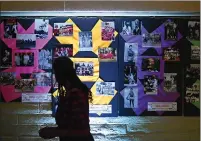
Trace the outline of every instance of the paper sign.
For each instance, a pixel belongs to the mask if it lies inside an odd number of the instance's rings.
[[[90,112],[88,113],[108,113],[106,114],[111,113],[112,113],[112,105],[90,105],[89,110]]]
[[[148,111],[177,111],[177,103],[175,102],[148,102]]]
[[[51,93],[22,93],[22,102],[52,102],[52,100]]]

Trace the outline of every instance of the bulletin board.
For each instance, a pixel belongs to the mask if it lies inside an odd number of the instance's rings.
[[[200,98],[199,93],[200,75],[199,71],[200,61],[200,36],[198,32],[200,29],[199,17],[139,17],[95,17],[95,16],[81,17],[7,17],[2,18],[0,29],[1,29],[1,46],[0,50],[1,58],[0,62],[1,70],[0,75],[1,83],[0,81],[1,102],[52,102],[53,117],[57,109],[58,99],[57,83],[52,68],[52,63],[54,59],[60,56],[67,56],[71,58],[74,63],[77,74],[83,83],[87,85],[92,92],[93,98],[93,104],[90,105],[90,116],[101,117],[110,116],[114,117],[119,116],[179,116],[183,115],[190,116],[199,116],[199,106]]]

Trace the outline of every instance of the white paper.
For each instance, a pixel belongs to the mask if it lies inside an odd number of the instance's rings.
[[[22,102],[52,102],[52,100],[51,93],[22,93],[22,97],[20,98],[22,98]]]
[[[89,109],[89,113],[104,113],[108,114],[112,113],[112,105],[90,105]]]
[[[148,102],[148,111],[177,111],[177,102]]]

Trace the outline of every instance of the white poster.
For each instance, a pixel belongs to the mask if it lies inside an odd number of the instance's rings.
[[[177,102],[148,102],[148,111],[177,111]]]
[[[97,113],[110,114],[112,113],[112,105],[90,105],[89,109],[89,113]]]
[[[22,98],[21,96],[22,102],[52,102],[52,98],[51,93],[22,93]]]

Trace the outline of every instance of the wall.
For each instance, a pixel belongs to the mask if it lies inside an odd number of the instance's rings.
[[[117,118],[91,118],[91,129],[93,134],[97,141],[167,141],[199,141],[200,137],[200,117],[119,117]],[[49,125],[54,125],[55,123],[54,118],[51,117],[51,104],[41,104],[43,103],[35,104],[9,103],[5,104],[1,103],[0,106],[0,133],[1,141],[39,141],[43,140],[38,137],[38,130],[46,124]],[[84,2],[80,3],[76,2],[62,2],[58,1],[58,2],[38,2],[18,2],[1,2],[1,11],[39,11],[50,10],[54,11],[77,10],[134,10],[157,11],[163,10],[168,11],[200,11],[200,2],[181,2],[183,1],[177,2],[164,2],[166,1],[160,2],[115,2]]]

